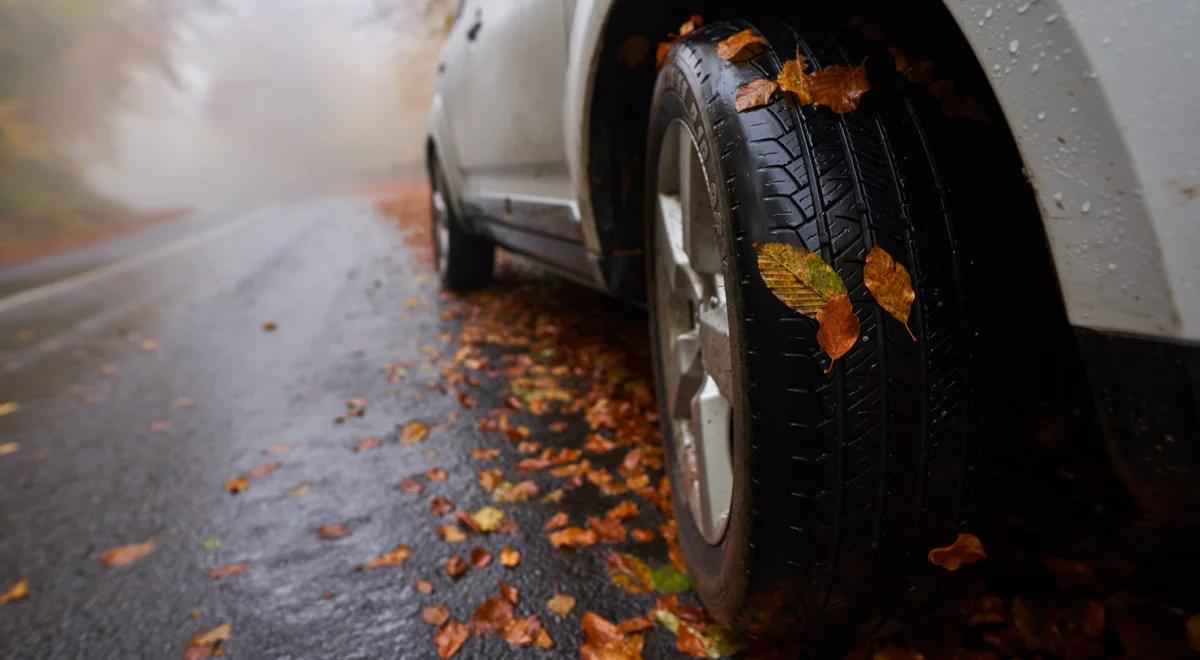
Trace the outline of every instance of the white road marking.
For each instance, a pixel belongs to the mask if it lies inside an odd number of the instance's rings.
[[[260,210],[245,215],[235,220],[180,239],[158,247],[150,251],[102,266],[70,277],[20,292],[0,299],[0,315],[19,307],[87,286],[94,283],[185,251],[233,233],[247,226],[264,214]]]

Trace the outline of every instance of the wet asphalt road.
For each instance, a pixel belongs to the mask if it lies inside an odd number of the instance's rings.
[[[0,592],[19,579],[30,581],[29,598],[0,607],[0,657],[179,658],[192,635],[226,622],[234,629],[224,649],[233,658],[346,657],[435,657],[432,627],[420,620],[422,607],[443,601],[461,622],[506,579],[520,588],[519,616],[537,613],[557,645],[552,651],[512,651],[497,635],[469,641],[457,657],[578,656],[581,614],[590,609],[614,620],[645,614],[654,597],[629,595],[609,582],[602,558],[608,548],[633,549],[633,543],[562,553],[548,544],[541,523],[561,507],[577,520],[615,504],[586,483],[559,505],[534,502],[503,506],[523,531],[451,546],[439,539],[428,501],[442,494],[466,510],[492,503],[474,478],[481,463],[467,456],[472,447],[505,447],[503,440],[479,430],[475,421],[500,403],[499,394],[480,387],[474,410],[426,385],[437,376],[431,347],[444,352],[456,322],[444,320],[432,270],[391,221],[375,213],[370,201],[350,196],[271,206],[163,231],[161,239],[140,239],[66,280],[56,279],[54,261],[34,270],[37,288],[0,301],[0,402],[18,401],[21,410],[0,419],[0,443],[19,442],[19,451],[0,457]],[[495,552],[510,542],[523,553],[518,568],[490,564],[453,583],[440,568],[447,556],[480,545]],[[635,311],[572,285],[551,280],[544,290],[595,307],[600,315],[626,319],[635,338],[643,323]],[[104,549],[154,538],[157,550],[132,566],[108,569],[97,560]],[[457,410],[463,419],[414,446],[396,442],[397,427],[415,419],[439,425]],[[544,419],[529,417],[533,440],[578,447],[587,430],[575,420],[564,433],[549,432]],[[356,571],[356,566],[400,543],[411,545],[413,554],[402,568]],[[237,496],[224,491],[224,481],[275,459],[281,466]],[[402,493],[400,482],[429,468],[444,468],[449,480],[428,483],[420,496]],[[660,628],[647,634],[645,657],[673,657],[674,638]],[[546,612],[546,600],[559,589],[580,599],[566,621]],[[350,396],[370,399],[366,414],[339,426],[333,422]],[[217,582],[206,576],[212,568],[235,561],[249,564],[247,573]],[[635,551],[653,565],[665,564],[665,546],[657,539]],[[395,361],[413,361],[408,377],[390,384],[382,367]],[[353,534],[340,540],[321,540],[316,526],[343,523]],[[355,454],[354,444],[367,435],[385,439],[382,449]],[[264,447],[292,443],[296,450],[279,457],[264,456]],[[421,595],[413,586],[418,577],[432,580],[437,592]],[[637,523],[650,528],[660,521],[645,505]],[[497,465],[509,469],[521,456],[507,449]],[[289,498],[288,491],[307,482],[308,495]],[[65,258],[63,277],[82,260]]]

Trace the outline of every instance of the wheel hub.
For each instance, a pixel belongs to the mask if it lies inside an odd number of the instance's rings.
[[[679,119],[669,124],[660,150],[655,210],[654,253],[657,326],[670,427],[683,488],[691,514],[705,540],[718,544],[725,532],[732,500],[733,476],[731,459],[732,383],[732,352],[722,264],[715,228],[715,218],[701,161],[689,130]]]

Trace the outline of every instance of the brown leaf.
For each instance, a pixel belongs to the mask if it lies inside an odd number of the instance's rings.
[[[498,458],[501,454],[500,450],[496,448],[477,448],[471,450],[470,453],[471,457],[478,460],[489,460]]]
[[[432,594],[435,590],[433,583],[428,580],[422,579],[417,579],[414,584],[417,591],[423,594]]]
[[[243,478],[239,477],[228,480],[225,484],[224,488],[231,494],[236,494],[246,491],[250,486],[250,482]]]
[[[508,644],[514,649],[532,645],[544,633],[537,615],[524,618],[515,618],[509,621],[503,626],[502,634]]]
[[[447,607],[443,603],[437,604],[425,607],[422,612],[422,618],[427,624],[435,626],[440,626],[450,619],[450,613]]]
[[[296,450],[296,445],[292,444],[284,444],[275,444],[264,448],[263,453],[270,455],[284,455]]]
[[[218,648],[231,637],[232,629],[231,624],[225,623],[205,632],[199,633],[192,637],[183,655],[184,660],[198,660],[224,654]]]
[[[963,117],[984,125],[990,125],[994,122],[991,117],[980,102],[972,96],[959,94],[953,82],[945,80],[938,80],[927,85],[923,88],[935,97],[940,103],[942,114],[949,118]]]
[[[467,535],[463,532],[461,528],[456,525],[451,524],[449,525],[442,525],[438,527],[439,533],[444,541],[452,543],[457,543],[467,540]]]
[[[549,539],[553,546],[558,549],[564,548],[585,547],[594,545],[598,540],[598,536],[593,530],[576,527],[569,527],[555,532],[549,535]]]
[[[584,445],[584,451],[595,454],[600,454],[608,452],[617,447],[616,443],[608,439],[597,433],[592,433],[587,436]]]
[[[396,546],[393,550],[373,558],[361,566],[362,570],[370,570],[384,567],[397,566],[402,565],[411,554],[411,548],[405,544],[401,544]]]
[[[268,475],[277,470],[280,464],[277,462],[273,462],[260,465],[243,474],[241,477],[247,481],[251,481]]]
[[[564,511],[558,511],[547,520],[544,525],[544,530],[552,530],[559,529],[565,526],[569,523],[569,515]]]
[[[812,99],[812,105],[829,107],[834,113],[843,114],[854,111],[859,105],[862,96],[871,89],[864,65],[851,66],[833,65],[819,69],[807,75],[807,87]]]
[[[605,513],[605,517],[615,520],[626,520],[636,516],[638,512],[638,506],[633,500],[624,500],[616,506],[610,509]]]
[[[548,609],[557,615],[561,618],[565,618],[570,614],[576,603],[576,598],[569,595],[559,593],[548,600],[547,605]]]
[[[471,618],[471,626],[473,634],[480,636],[500,631],[506,623],[512,619],[514,610],[513,604],[504,598],[497,596],[486,600],[478,606]]]
[[[769,104],[774,93],[779,90],[780,86],[777,82],[765,79],[756,79],[739,86],[735,98],[735,111],[741,112]]]
[[[610,552],[605,560],[611,579],[613,583],[631,593],[648,593],[654,591],[654,585],[652,572],[648,566],[636,557],[625,553]]]
[[[443,660],[454,656],[467,640],[470,634],[470,629],[465,625],[455,620],[451,620],[435,634],[435,643],[439,656]]]
[[[928,556],[928,561],[949,571],[957,571],[962,565],[974,563],[987,557],[981,541],[971,533],[959,533],[954,543],[949,546],[936,548],[929,551]]]
[[[350,530],[343,524],[329,524],[319,526],[317,529],[318,534],[321,539],[330,540],[338,539],[346,537],[351,534]]]
[[[603,645],[619,642],[624,638],[624,634],[620,632],[616,625],[591,611],[587,611],[582,617],[581,626],[587,636],[589,642],[595,641]]]
[[[581,626],[588,637],[580,649],[581,660],[640,660],[644,639],[641,635],[626,636],[612,623],[589,611],[584,616],[581,622]]]
[[[235,563],[233,564],[228,564],[215,568],[209,572],[208,577],[212,580],[218,580],[242,574],[247,570],[248,566],[244,563]]]
[[[401,483],[400,489],[406,494],[418,494],[422,492],[423,486],[419,481],[413,478],[405,478]]]
[[[411,421],[403,427],[399,437],[402,444],[411,445],[425,440],[429,433],[429,428],[426,423],[419,421]]]
[[[492,553],[481,547],[476,547],[471,551],[470,560],[472,565],[476,568],[483,568],[492,562]]]
[[[111,567],[127,566],[138,561],[154,551],[155,547],[155,541],[151,539],[144,542],[120,546],[106,550],[100,555],[100,561],[105,565]]]
[[[796,58],[785,62],[776,79],[779,89],[794,94],[801,105],[809,105],[812,101],[812,97],[807,87],[808,83],[804,68],[806,64],[806,58],[801,54],[797,53]]]
[[[626,540],[627,536],[627,532],[620,520],[609,518],[600,518],[589,516],[587,522],[589,529],[594,530],[602,541],[618,543]]]
[[[445,481],[448,477],[446,471],[440,468],[431,468],[425,471],[426,478],[430,481]]]
[[[273,332],[278,329],[278,324],[274,321],[264,321],[261,327],[264,332]]]
[[[654,624],[649,618],[640,616],[624,620],[618,623],[617,627],[619,631],[625,634],[644,631],[652,628]]]
[[[514,568],[520,563],[521,553],[515,549],[510,545],[505,545],[500,552],[500,561],[501,565],[507,568]]]
[[[375,437],[365,437],[358,441],[353,449],[357,453],[362,453],[376,449],[383,445],[382,439]]]
[[[430,514],[437,516],[443,516],[451,512],[456,508],[453,502],[447,498],[442,496],[437,496],[430,502]]]
[[[29,591],[29,584],[27,580],[20,580],[4,593],[0,595],[0,605],[24,599],[28,597]]]
[[[812,318],[831,300],[848,293],[840,276],[819,255],[804,248],[782,243],[754,244],[757,255],[757,262],[763,282],[781,302],[799,313]]]
[[[467,572],[469,565],[462,557],[456,554],[447,559],[444,567],[447,575],[453,579],[457,579]]]
[[[850,350],[859,338],[860,324],[847,295],[842,295],[828,302],[817,314],[818,325],[817,342],[830,358],[830,363],[826,370],[827,373],[832,370],[833,362]]]
[[[488,493],[492,492],[501,482],[503,478],[503,471],[497,468],[489,468],[485,469],[480,469],[477,474],[477,481]]]
[[[505,481],[493,491],[493,500],[507,503],[530,500],[539,494],[539,489],[536,483],[530,480],[525,480],[513,485]]]
[[[766,45],[767,41],[760,35],[756,34],[753,29],[744,29],[718,42],[717,47],[717,55],[722,59],[726,61],[734,60],[743,50],[750,46],[755,44]]]
[[[892,316],[901,322],[915,342],[917,340],[908,325],[909,315],[915,296],[910,276],[906,268],[878,245],[874,245],[868,254],[863,271],[864,283],[878,304]]]
[[[516,587],[501,580],[498,584],[498,588],[502,598],[503,598],[515,606],[519,601],[519,592]]]

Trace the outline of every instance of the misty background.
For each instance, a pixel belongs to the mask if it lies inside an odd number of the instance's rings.
[[[252,204],[264,200],[351,190],[410,172],[421,157],[438,51],[454,9],[446,0],[0,0],[0,264],[17,262],[180,215]]]

